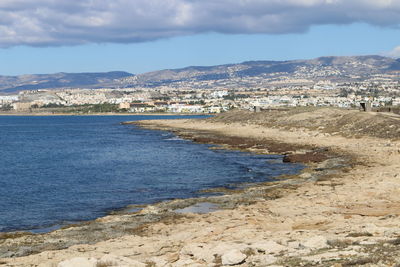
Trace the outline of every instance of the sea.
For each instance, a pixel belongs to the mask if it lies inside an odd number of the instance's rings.
[[[235,188],[250,183],[273,181],[278,176],[284,174],[296,174],[304,167],[299,164],[282,163],[282,155],[259,155],[236,151],[210,149],[211,145],[194,143],[180,138],[169,132],[143,129],[134,125],[122,125],[121,122],[147,119],[179,119],[183,116],[0,116],[0,232],[19,231],[39,232],[44,229],[95,219],[116,210],[132,205],[150,204],[173,199],[206,196],[201,190],[219,187]],[[185,118],[201,118],[205,116],[185,116]]]

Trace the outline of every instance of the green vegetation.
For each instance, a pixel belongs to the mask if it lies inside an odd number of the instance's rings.
[[[118,105],[114,104],[105,103],[103,104],[85,105],[83,105],[79,111],[83,112],[84,113],[93,113],[112,112],[119,112],[119,108]]]
[[[152,100],[155,101],[170,101],[171,99],[171,97],[169,96],[160,96],[156,97],[153,97]]]
[[[204,100],[200,100],[198,101],[190,101],[189,104],[192,105],[205,105],[205,101]]]
[[[41,107],[43,108],[61,108],[66,106],[61,104],[49,103],[51,104],[47,104],[43,106]]]
[[[9,111],[13,109],[12,105],[10,104],[5,104],[1,106],[0,107],[0,111]]]
[[[111,113],[109,112],[115,113],[126,112],[126,110],[123,110],[119,109],[119,105],[115,104],[104,103],[102,104],[88,104],[80,105],[66,106],[54,104],[46,105],[37,109],[37,111],[43,111],[57,113],[75,113],[79,114],[102,113]]]
[[[224,98],[222,99],[226,100],[230,100],[234,101],[235,99],[235,95],[231,93],[222,97]]]

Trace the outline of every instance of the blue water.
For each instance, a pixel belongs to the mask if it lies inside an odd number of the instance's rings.
[[[49,227],[55,225],[93,219],[105,215],[112,210],[125,207],[130,204],[146,204],[175,198],[200,197],[199,190],[248,182],[258,182],[271,180],[276,176],[284,173],[293,174],[302,169],[301,165],[282,163],[280,156],[258,155],[240,152],[208,149],[209,145],[198,144],[177,138],[168,132],[147,130],[131,125],[120,125],[121,121],[148,119],[156,119],[161,117],[127,116],[68,116],[46,117],[14,117],[0,116],[0,231],[28,230]]]

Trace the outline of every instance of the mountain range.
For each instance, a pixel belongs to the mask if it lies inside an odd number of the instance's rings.
[[[78,88],[106,88],[145,87],[167,86],[176,83],[214,81],[225,81],[250,78],[269,79],[273,78],[300,79],[308,79],[313,81],[326,80],[342,82],[360,81],[376,74],[392,74],[400,70],[400,59],[371,55],[373,56],[329,57],[324,57],[308,60],[270,61],[250,61],[237,64],[231,64],[212,66],[194,66],[178,69],[170,69],[151,72],[136,75],[126,72],[119,71],[102,73],[64,73],[14,76],[0,76],[0,93],[13,93],[24,90]]]
[[[34,74],[15,76],[0,76],[0,93],[13,93],[26,90],[51,89],[72,88],[97,88],[112,87],[118,83],[119,79],[133,76],[129,73],[120,71],[113,71],[115,72],[95,73],[67,73],[45,74]]]

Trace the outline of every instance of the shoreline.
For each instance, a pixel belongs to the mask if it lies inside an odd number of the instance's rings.
[[[223,135],[234,143],[247,142],[239,149],[249,149],[257,153],[268,150],[255,140],[270,140],[296,147],[289,155],[306,155],[310,147],[315,147],[308,156],[318,152],[331,152],[348,157],[347,165],[340,161],[332,162],[327,160],[314,164],[300,175],[300,180],[293,178],[280,188],[273,184],[269,189],[262,186],[246,189],[235,194],[218,197],[221,202],[232,207],[205,214],[176,214],[164,203],[148,207],[136,215],[142,218],[148,215],[154,218],[163,213],[169,215],[159,221],[146,223],[108,241],[96,242],[56,251],[45,251],[31,256],[0,260],[9,266],[23,266],[27,264],[55,264],[76,257],[86,257],[100,262],[104,255],[113,255],[115,261],[130,261],[138,266],[202,266],[221,266],[236,257],[241,259],[235,263],[240,266],[297,266],[302,265],[325,266],[348,266],[352,265],[393,266],[400,255],[397,247],[400,234],[400,197],[398,193],[400,189],[399,174],[400,144],[397,134],[388,140],[385,136],[391,128],[396,133],[399,122],[389,121],[388,130],[373,120],[381,117],[348,111],[338,114],[338,119],[332,122],[330,118],[340,111],[333,111],[326,117],[327,110],[318,110],[303,114],[284,114],[279,122],[284,122],[284,127],[271,127],[264,120],[261,125],[254,114],[244,114],[243,121],[232,122],[223,118],[238,115],[230,114],[201,121],[181,120],[162,120],[141,122],[149,127],[168,128],[188,136],[192,132],[202,132],[196,140],[210,139],[210,135]],[[360,116],[370,122],[368,126],[380,125],[381,132],[373,131],[371,136],[347,136],[347,129],[353,129],[360,120]],[[132,217],[128,215],[106,216],[95,221],[109,223],[106,227],[125,227]],[[354,119],[351,125],[347,123],[339,136],[335,131],[346,116]],[[318,121],[309,126],[305,123],[316,118],[328,119],[327,124]],[[178,205],[188,205],[193,200],[182,200]],[[75,231],[72,227],[54,233]],[[19,238],[15,244],[21,246],[24,237]],[[302,156],[303,160],[313,160],[316,158]],[[101,230],[87,226],[86,231]],[[331,130],[324,125],[334,125]],[[375,137],[378,133],[383,135],[379,138]],[[264,116],[273,117],[268,114],[260,114]]]
[[[121,208],[109,210],[106,215],[90,220],[78,221],[73,223],[63,224],[58,224],[26,230],[20,230],[0,232],[0,241],[3,236],[12,237],[28,236],[34,239],[34,236],[47,235],[57,231],[63,231],[72,228],[76,228],[78,234],[82,231],[87,231],[87,226],[97,227],[98,222],[107,221],[112,217],[136,215],[159,213],[161,214],[155,221],[143,222],[133,219],[138,224],[137,228],[146,223],[156,223],[164,220],[174,216],[178,213],[184,214],[189,213],[179,211],[204,203],[210,203],[217,206],[209,210],[210,212],[222,209],[232,209],[238,205],[250,202],[249,198],[256,196],[265,190],[271,191],[304,182],[310,179],[325,175],[325,172],[315,172],[310,169],[310,164],[303,163],[304,167],[299,173],[292,175],[284,174],[274,177],[273,181],[257,182],[247,182],[234,184],[236,188],[218,187],[200,190],[198,193],[203,194],[213,194],[207,197],[207,195],[182,199],[166,200],[150,204],[131,204]],[[222,139],[217,142],[213,142],[201,140],[194,140],[206,134],[204,132],[194,133],[191,137],[186,131],[181,133],[175,129],[171,128],[158,128],[143,126],[140,120],[132,122],[121,122],[121,124],[133,125],[152,130],[159,130],[173,133],[178,137],[198,143],[214,145],[211,149],[220,149],[252,153],[256,154],[260,152],[238,146],[226,145]],[[305,172],[312,175],[303,179],[297,177]],[[72,245],[86,244],[90,242],[83,240],[79,240]],[[17,256],[29,256],[29,254],[15,250]],[[260,154],[284,156],[280,153],[271,153],[269,152]],[[0,259],[4,253],[0,247]],[[195,208],[191,213],[205,213],[203,212],[197,212]],[[283,143],[275,143],[275,148]],[[43,251],[39,247],[38,251],[30,255]],[[275,142],[269,142],[269,147]],[[104,241],[101,239],[97,239],[96,241]],[[300,162],[291,162],[290,164]],[[294,148],[296,146],[289,146]]]
[[[182,210],[188,207],[195,206],[196,204],[211,201],[215,198],[223,197],[227,194],[239,194],[244,190],[253,189],[261,187],[274,187],[283,185],[285,182],[289,182],[284,180],[292,179],[302,174],[303,170],[307,169],[309,166],[303,164],[304,168],[295,174],[282,174],[272,177],[271,176],[272,181],[254,182],[247,182],[231,183],[221,186],[198,190],[195,194],[205,194],[201,196],[185,198],[175,198],[172,200],[163,200],[158,202],[147,204],[129,204],[123,207],[108,209],[110,210],[105,211],[105,215],[93,219],[76,221],[63,224],[57,224],[34,228],[5,231],[0,231],[0,239],[2,235],[25,234],[23,233],[35,235],[46,234],[60,229],[64,229],[94,222],[99,219],[109,216],[120,215],[126,215],[134,213],[139,213],[144,209],[159,206],[172,206],[172,209]],[[209,149],[227,150],[254,153],[256,152],[230,147],[223,147],[222,143],[220,147],[216,146],[210,147]],[[277,154],[264,154],[268,155],[285,156]],[[186,206],[185,200],[192,204]],[[219,208],[214,208],[210,210],[216,210]],[[197,213],[194,208],[193,213]],[[188,213],[179,211],[178,213]],[[199,211],[203,210],[201,206]],[[211,144],[209,143],[201,143],[204,144]],[[297,162],[291,162],[295,164]]]

